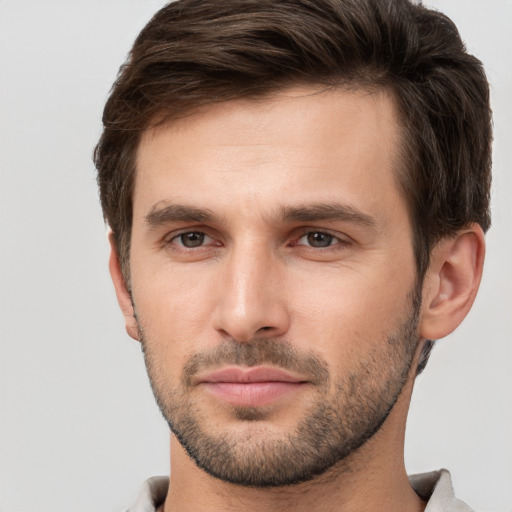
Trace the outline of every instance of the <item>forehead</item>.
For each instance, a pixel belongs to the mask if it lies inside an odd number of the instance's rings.
[[[158,201],[188,202],[203,207],[220,208],[238,203],[247,205],[258,204],[263,210],[273,204],[306,203],[312,201],[343,201],[349,204],[358,203],[363,196],[367,205],[381,201],[383,188],[392,189],[398,194],[399,184],[396,178],[399,156],[400,130],[392,97],[384,91],[373,92],[341,89],[323,91],[311,88],[291,88],[265,98],[230,101],[204,108],[185,117],[144,131],[137,153],[137,170],[134,199],[134,213],[146,214]]]

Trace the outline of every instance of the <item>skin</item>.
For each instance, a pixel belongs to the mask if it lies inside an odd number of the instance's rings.
[[[313,354],[326,363],[331,382],[341,382],[363,362],[375,359],[387,365],[373,368],[365,381],[369,399],[376,391],[397,385],[397,400],[379,431],[335,466],[314,479],[288,487],[262,489],[231,484],[207,474],[193,462],[175,436],[171,433],[171,482],[164,510],[329,511],[397,510],[420,511],[426,506],[409,485],[403,461],[405,424],[422,339],[439,339],[453,330],[469,311],[480,282],[484,255],[484,241],[481,229],[475,225],[436,245],[422,289],[414,348],[406,354],[405,343],[391,360],[388,340],[409,315],[416,278],[409,213],[397,179],[400,128],[392,99],[388,94],[341,90],[326,92],[294,87],[262,100],[241,100],[216,105],[144,133],[138,150],[130,266],[131,296],[126,287],[113,244],[110,269],[129,335],[138,340],[143,330],[145,349],[151,353],[153,386],[163,397],[180,388],[184,367],[191,357],[228,343],[247,344],[259,339],[287,341],[299,354]],[[233,409],[198,386],[187,392],[211,434],[257,443],[273,438],[285,439],[320,399],[313,384],[259,409],[264,413],[258,421],[242,420]],[[206,233],[201,246],[183,247],[183,233]],[[307,233],[326,233],[332,237],[327,247],[313,247]],[[315,207],[336,204],[337,216],[310,214]],[[211,213],[211,218],[190,218],[190,207]],[[324,390],[326,400],[337,400],[335,387]],[[178,219],[175,205],[187,206],[187,216]],[[283,216],[283,212],[300,209],[308,215]],[[398,374],[405,372],[405,381],[398,386]]]

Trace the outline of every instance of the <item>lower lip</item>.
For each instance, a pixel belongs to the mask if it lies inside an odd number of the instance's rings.
[[[233,405],[251,407],[257,407],[266,405],[284,396],[297,391],[303,387],[305,383],[297,382],[273,382],[261,382],[241,383],[235,382],[208,382],[204,383],[206,390],[216,397],[224,401]]]

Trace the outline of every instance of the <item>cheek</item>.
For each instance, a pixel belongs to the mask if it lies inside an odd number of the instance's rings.
[[[163,359],[173,366],[181,366],[185,357],[200,349],[199,340],[204,340],[209,329],[207,319],[211,317],[212,306],[211,302],[210,283],[204,274],[200,272],[178,272],[168,269],[151,272],[152,275],[140,273],[133,281],[133,297],[136,307],[138,319],[144,331],[146,342],[151,344],[153,351],[157,350]]]
[[[363,273],[336,269],[321,280],[318,275],[309,283],[303,279],[299,289],[294,290],[292,294],[295,298],[290,341],[304,344],[303,349],[312,348],[328,361],[336,360],[345,361],[353,356],[358,358],[375,349],[375,345],[394,333],[408,313],[410,306],[410,294],[414,277],[405,273],[399,276],[368,269]]]

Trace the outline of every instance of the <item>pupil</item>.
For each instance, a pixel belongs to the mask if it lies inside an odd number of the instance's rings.
[[[312,247],[326,247],[330,245],[334,236],[324,233],[316,232],[308,234],[308,241]]]
[[[191,233],[186,233],[182,235],[181,234],[181,239],[184,246],[189,248],[194,247],[196,247],[201,246],[204,240],[204,234],[199,232],[189,232]]]

